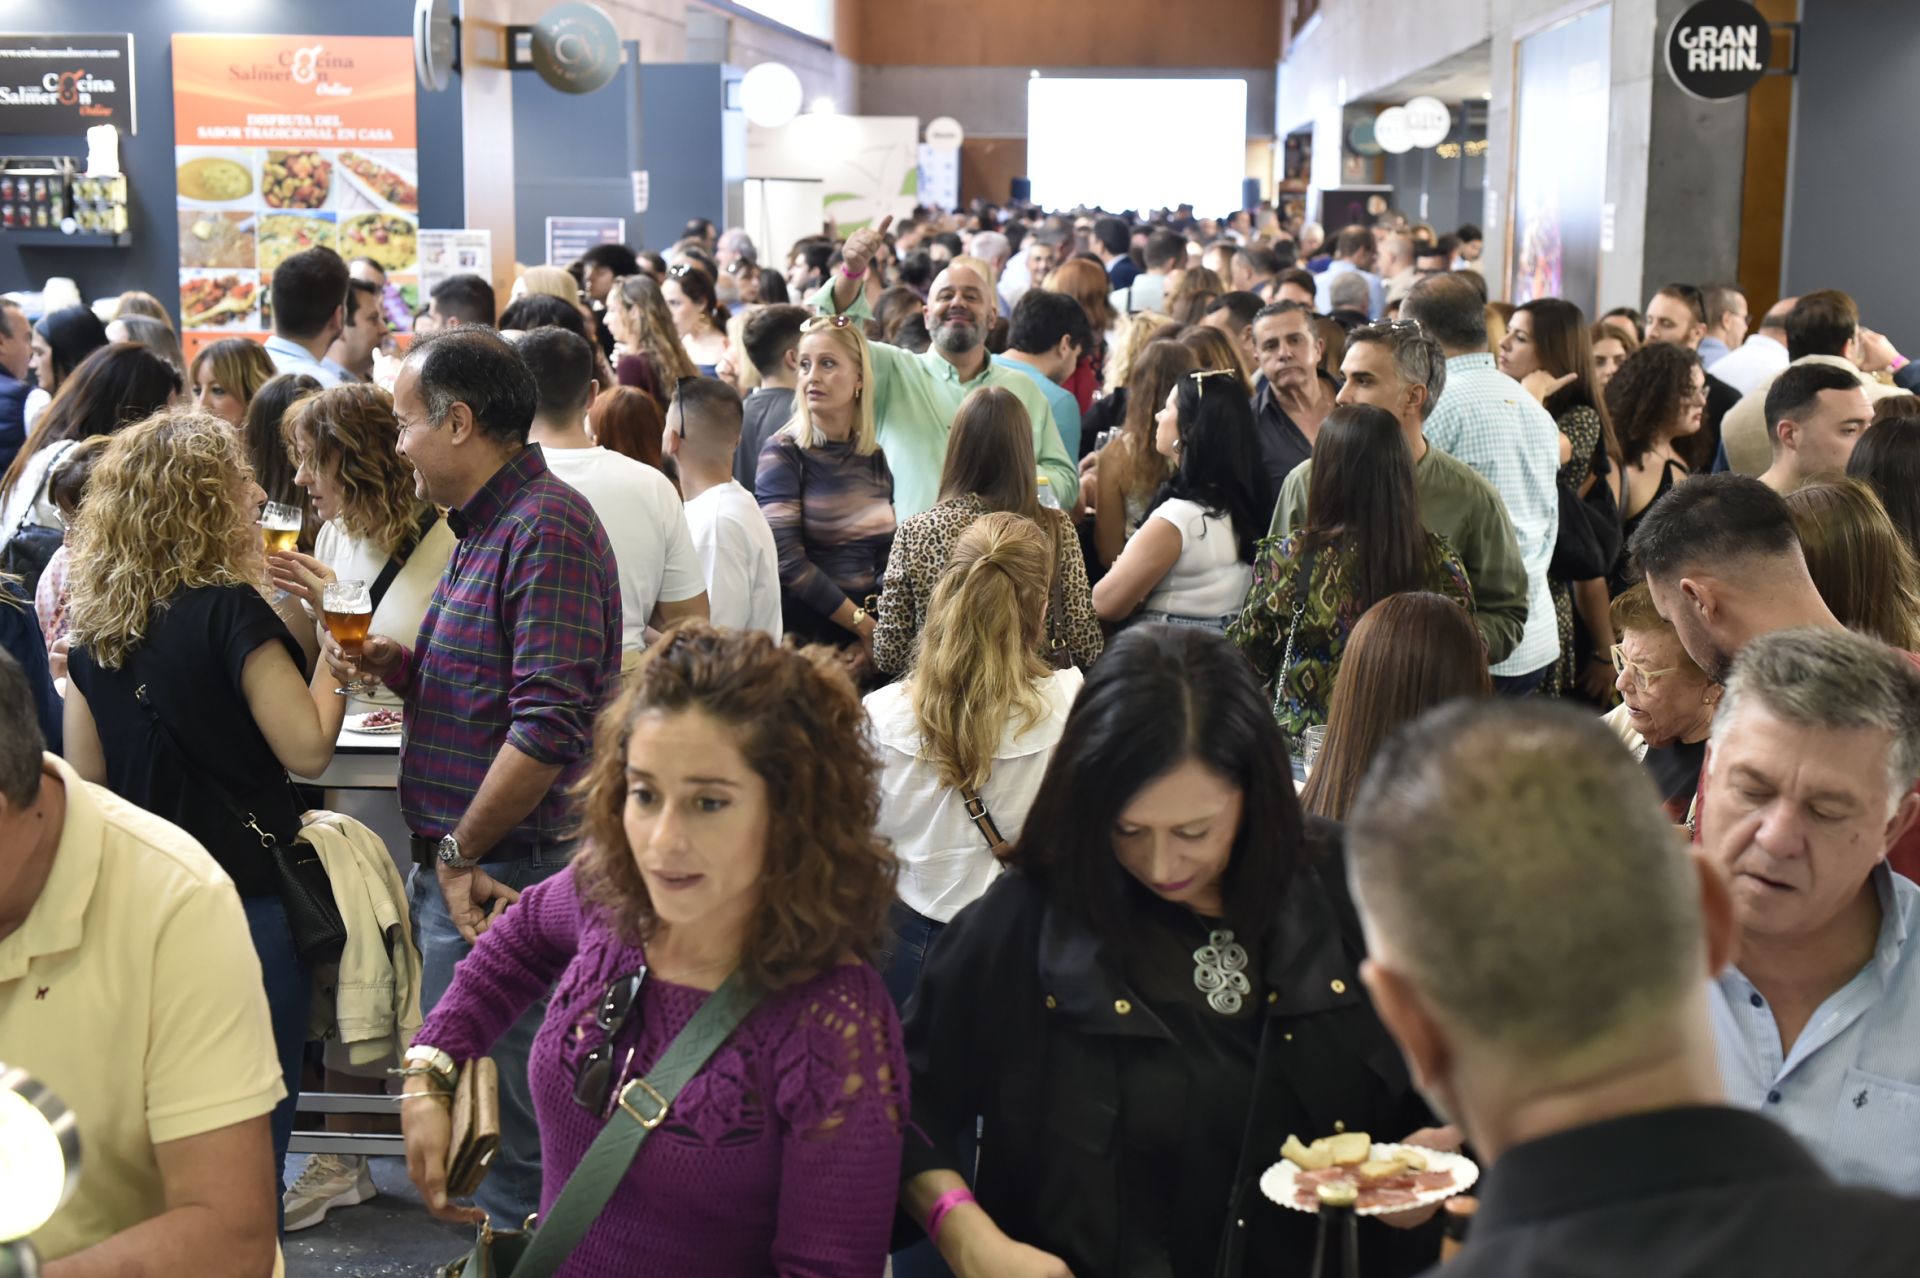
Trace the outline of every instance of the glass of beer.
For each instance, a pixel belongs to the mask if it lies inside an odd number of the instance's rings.
[[[357,662],[370,629],[373,607],[369,591],[365,581],[350,579],[329,581],[325,584],[322,607],[325,623],[330,634],[349,659]],[[361,678],[356,679],[337,690],[340,695],[364,693],[372,690]]]
[[[269,501],[264,504],[260,521],[263,532],[266,551],[269,554],[293,551],[303,526],[303,513],[298,507]]]

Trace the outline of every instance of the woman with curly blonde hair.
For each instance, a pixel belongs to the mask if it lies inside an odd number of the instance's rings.
[[[605,1125],[652,1103],[642,1085],[668,1047],[709,1000],[746,1010],[718,1049],[671,1101],[671,1119],[658,1127],[569,1257],[567,1273],[635,1276],[793,1272],[853,1276],[883,1272],[896,1199],[906,1107],[899,1021],[871,959],[878,949],[894,887],[895,859],[873,829],[880,800],[860,702],[828,653],[782,648],[761,632],[721,630],[696,621],[670,631],[636,667],[629,690],[598,720],[593,765],[583,786],[584,846],[570,867],[526,891],[480,938],[413,1042],[461,1062],[481,1057],[514,1020],[551,992],[528,1070],[545,1153],[543,1201],[550,1203]],[[444,1171],[451,1124],[448,1106],[431,1102],[403,1107],[409,1171],[436,1216],[465,1221],[474,1213],[447,1203]],[[409,1095],[436,1086],[425,1076],[408,1079]]]
[[[700,375],[682,344],[658,282],[642,274],[617,279],[606,298],[606,324],[615,341],[614,362],[618,384],[637,388],[651,395],[664,410],[680,380]]]
[[[1000,857],[1018,836],[1082,680],[1078,669],[1054,670],[1041,658],[1055,557],[1055,539],[1031,519],[1006,511],[981,515],[961,533],[933,592],[912,670],[905,680],[874,692],[865,701],[883,761],[879,833],[890,841],[902,863],[892,927],[898,943],[886,968],[887,986],[899,1007],[911,996],[928,949],[955,914],[981,896],[1000,872]]]
[[[370,383],[347,383],[298,400],[281,420],[281,442],[295,468],[294,479],[308,496],[314,516],[323,521],[310,556],[296,551],[271,554],[268,566],[274,585],[303,601],[314,618],[320,618],[327,582],[360,580],[368,589],[374,612],[369,633],[411,637],[416,635],[457,540],[435,507],[417,495],[414,469],[395,451],[399,430],[389,393]],[[354,712],[400,705],[398,696],[383,687],[355,697]]]
[[[303,807],[287,775],[317,776],[331,761],[345,702],[324,663],[308,682],[300,649],[262,593],[267,580],[262,533],[255,521],[263,499],[233,432],[221,419],[195,410],[163,411],[117,433],[96,464],[71,529],[69,686],[64,717],[66,758],[81,776],[181,827],[208,849],[239,891],[260,962],[287,1094],[271,1117],[277,1168],[283,1166],[300,1085],[301,1057],[308,1030],[309,974],[294,943],[263,832],[279,844],[297,839]]]

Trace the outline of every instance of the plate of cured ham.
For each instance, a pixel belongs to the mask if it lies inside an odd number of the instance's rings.
[[[1479,1177],[1478,1165],[1462,1155],[1402,1144],[1374,1143],[1362,1132],[1301,1145],[1292,1137],[1283,1148],[1284,1157],[1261,1176],[1260,1187],[1265,1196],[1281,1206],[1301,1211],[1318,1212],[1320,1186],[1337,1183],[1351,1184],[1356,1190],[1355,1214],[1366,1216],[1396,1213],[1434,1205],[1471,1187]]]
[[[345,716],[344,727],[352,731],[371,734],[399,734],[403,728],[403,718],[399,711],[382,708],[368,713]]]

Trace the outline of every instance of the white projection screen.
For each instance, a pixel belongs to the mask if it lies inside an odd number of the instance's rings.
[[[1217,216],[1239,207],[1246,160],[1247,83],[1241,79],[1094,79],[1041,77],[1028,80],[1028,170],[1034,203],[1050,209],[1095,206],[1114,211],[1172,208],[1184,202]]]

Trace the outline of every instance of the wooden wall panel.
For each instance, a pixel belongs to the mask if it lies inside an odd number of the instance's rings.
[[[1742,187],[1738,280],[1750,306],[1752,327],[1757,329],[1760,316],[1779,299],[1783,258],[1788,166],[1794,79],[1788,76],[1768,76],[1749,93],[1745,164]],[[1757,6],[1770,23],[1791,22],[1798,17],[1797,0],[1759,0]],[[1784,48],[1785,36],[1776,36],[1776,42]]]
[[[1158,0],[980,0],[964,6],[944,0],[839,0],[835,8],[839,53],[865,65],[1141,67],[1272,67],[1279,41],[1280,5],[1276,0],[1216,0],[1205,6],[1170,6]]]
[[[1011,179],[1027,175],[1027,140],[1023,137],[998,138],[969,136],[963,140],[961,151],[960,197],[962,208],[976,197],[1002,204],[1009,199]]]

